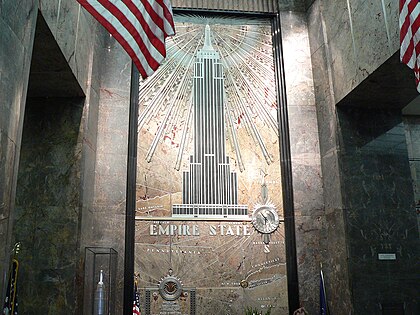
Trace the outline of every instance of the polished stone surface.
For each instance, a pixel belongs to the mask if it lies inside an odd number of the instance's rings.
[[[83,182],[82,197],[84,210],[91,208],[93,193],[93,175],[95,162],[98,98],[99,84],[98,76],[91,76],[92,67],[102,63],[100,54],[96,53],[104,47],[100,31],[96,31],[96,23],[92,24],[92,20],[79,18],[79,5],[72,1],[18,1],[0,1],[0,26],[2,30],[0,34],[0,88],[3,96],[0,101],[0,143],[1,148],[0,159],[1,163],[0,172],[0,196],[1,222],[0,235],[3,246],[0,256],[0,270],[2,281],[1,295],[3,299],[6,274],[8,267],[12,236],[16,183],[27,88],[35,30],[35,22],[37,18],[38,6],[44,14],[53,35],[57,37],[58,27],[57,22],[75,26],[71,32],[61,32],[62,37],[60,45],[55,44],[57,48],[50,54],[45,51],[44,58],[51,58],[47,64],[52,67],[61,49],[65,48],[65,53],[69,54],[64,60],[76,59],[68,77],[72,81],[76,75],[79,81],[76,85],[80,85],[87,94],[89,105],[83,108],[82,123],[79,130],[81,135],[73,151],[79,155],[80,163],[77,172],[82,173]],[[71,252],[73,261],[78,263],[72,272],[63,272],[60,276],[67,290],[70,279],[76,279],[76,283],[81,284],[80,280],[83,276],[83,269],[80,264],[78,249],[76,246],[76,251]],[[41,295],[70,294],[73,289],[68,292],[54,292],[42,289]],[[43,85],[38,85],[45,93],[48,80],[38,79]],[[72,307],[82,302],[78,292],[73,295],[80,302],[72,301]],[[57,306],[61,302],[57,300],[56,309],[52,312],[59,313],[64,304]],[[51,225],[51,232],[53,236],[57,231],[57,226]],[[54,237],[58,240],[67,237],[65,233]],[[69,88],[64,91],[67,95],[74,95]],[[37,96],[55,96],[48,92]],[[71,48],[72,42],[75,47],[80,47],[79,51]],[[45,246],[42,250],[47,252],[52,249]],[[58,210],[56,206],[47,208],[53,211]],[[63,77],[58,77],[57,81],[63,82]],[[52,70],[51,75],[56,69],[47,69],[43,70]],[[59,18],[59,12],[65,14]],[[66,256],[61,263],[70,257]],[[56,260],[58,266],[61,261]],[[39,66],[38,60],[34,63]],[[89,40],[84,39],[88,35]],[[71,56],[75,50],[75,56]],[[64,189],[70,189],[69,185]],[[20,187],[19,191],[25,188]]]
[[[380,312],[373,299],[385,304],[391,297],[394,302],[405,303],[407,314],[418,313],[419,306],[415,296],[418,286],[414,275],[419,273],[415,262],[419,260],[419,250],[418,225],[414,200],[414,192],[408,160],[408,153],[400,111],[387,109],[371,111],[353,108],[344,108],[339,111],[340,122],[343,138],[342,163],[342,174],[344,181],[345,201],[347,208],[346,221],[349,267],[355,311],[359,313],[376,313]],[[389,253],[397,255],[395,260],[379,260],[379,253]]]
[[[62,52],[46,22],[42,15],[38,15],[37,20],[33,51],[31,63],[31,67],[28,90],[28,97],[65,97],[84,96],[84,92],[78,83]]]
[[[312,66],[319,133],[319,143],[321,159],[323,195],[325,214],[318,218],[321,222],[320,239],[320,250],[319,263],[322,263],[329,306],[332,313],[343,314],[343,310],[350,315],[352,311],[352,305],[348,272],[346,246],[346,237],[343,210],[344,206],[341,186],[342,180],[341,176],[339,148],[339,130],[336,117],[336,96],[337,84],[342,86],[343,82],[337,81],[339,76],[343,76],[343,58],[352,58],[354,54],[348,17],[346,1],[315,1],[308,11],[309,38],[312,61]],[[341,46],[336,44],[336,39],[346,42],[341,51],[337,51]],[[349,85],[347,77],[345,81]],[[351,76],[351,71],[347,74]]]
[[[319,252],[314,248],[319,248],[322,217],[324,212],[322,179],[317,115],[313,80],[311,55],[306,17],[304,13],[292,12],[282,12],[280,16],[281,20],[287,101],[292,171],[296,234],[297,262],[299,285],[300,303],[306,308],[309,313],[315,313],[317,308],[317,295],[319,263],[320,259]]]
[[[36,13],[39,4],[30,1],[1,1],[0,6],[0,58],[0,89],[2,97],[0,99],[0,204],[0,241],[2,245],[0,254],[1,299],[4,296],[6,281],[12,246],[12,239],[11,235],[17,176],[24,108],[32,47],[31,43],[33,39],[35,29]]]
[[[314,2],[308,11],[308,22],[310,26],[311,48],[314,54],[323,44],[330,58],[328,62],[330,67],[330,82],[336,101],[340,101],[344,97],[398,50],[398,6],[396,1],[365,1],[357,0],[347,1],[319,0]]]
[[[408,164],[400,162],[405,158],[385,155],[372,149],[377,143],[374,139],[387,131],[389,116],[380,114],[375,124],[378,133],[367,137],[366,130],[355,124],[359,116],[341,114],[340,122],[336,117],[336,103],[345,106],[371,107],[375,100],[378,107],[395,105],[394,100],[409,95],[398,86],[377,86],[375,82],[390,82],[390,76],[376,76],[376,69],[398,49],[398,6],[396,1],[327,0],[307,1],[279,1],[283,31],[294,188],[298,260],[301,300],[310,313],[316,313],[319,262],[323,263],[331,311],[341,315],[343,309],[352,312],[349,279],[354,285],[354,304],[360,314],[380,312],[376,301],[396,299],[407,301],[407,311],[415,313],[416,284],[408,274],[415,274],[417,244],[414,238],[416,218],[412,211]],[[55,267],[71,259],[71,272],[63,269],[56,273],[64,283],[63,288],[68,289],[70,280],[75,275],[76,286],[83,286],[83,262],[81,258],[84,246],[100,245],[115,247],[119,253],[118,310],[122,302],[122,273],[124,244],[125,176],[130,63],[121,49],[98,29],[96,22],[73,1],[0,1],[0,89],[3,96],[0,100],[0,243],[6,245],[0,254],[0,272],[3,280],[8,265],[12,226],[8,223],[12,216],[26,92],[36,15],[39,6],[74,76],[87,98],[81,113],[80,138],[74,148],[80,165],[75,176],[80,182],[80,244],[73,257],[64,255],[62,261],[52,258]],[[239,1],[218,1],[222,9],[247,10],[272,10],[262,2],[239,6]],[[382,248],[396,250],[397,262],[379,262],[373,258]],[[39,294],[66,296],[82,301],[84,293],[48,292],[42,289]],[[408,132],[412,137],[411,154],[417,152],[414,122]],[[53,215],[62,208],[54,205],[45,208],[53,221],[60,221]],[[57,278],[51,277],[52,268],[41,274],[55,287]],[[74,246],[74,236],[64,233],[53,242],[68,237],[73,240],[66,245]],[[226,295],[237,302],[239,293],[234,290]],[[43,247],[41,251],[53,257],[52,248]],[[58,224],[44,225],[46,231],[57,229]],[[411,161],[411,168],[416,174],[417,162]],[[64,230],[77,230],[72,222]],[[360,152],[360,145],[367,145],[366,152]],[[59,313],[59,298],[53,311]],[[303,13],[309,6],[308,21]],[[166,185],[172,182],[167,178],[161,181]],[[201,301],[207,289],[198,294]],[[76,186],[72,184],[64,187],[72,190]],[[195,1],[184,5],[199,6]],[[142,140],[151,140],[141,133]],[[249,193],[257,188],[250,185]],[[349,92],[363,86],[353,94]],[[220,300],[227,297],[220,293]]]
[[[27,100],[16,199],[15,220],[13,232],[14,239],[22,243],[19,257],[22,263],[20,267],[18,288],[20,297],[19,310],[27,314],[49,313],[47,312],[60,313],[64,308],[73,313],[75,306],[75,287],[74,278],[77,261],[79,218],[80,213],[79,200],[79,192],[80,174],[78,170],[82,151],[78,147],[78,137],[83,105],[83,99],[52,99]],[[44,303],[48,298],[52,298],[50,303]]]
[[[94,184],[94,188],[92,205],[84,216],[83,231],[82,235],[84,239],[83,244],[87,246],[104,246],[114,248],[118,253],[117,285],[116,290],[116,313],[122,312],[123,294],[124,255],[125,221],[126,170],[127,156],[128,132],[128,117],[131,69],[131,61],[112,37],[107,36],[103,38],[98,38],[96,42],[106,48],[98,61],[94,64],[100,77],[97,94],[99,105],[97,114],[97,137],[95,175],[91,174]],[[108,65],[103,68],[103,64]]]

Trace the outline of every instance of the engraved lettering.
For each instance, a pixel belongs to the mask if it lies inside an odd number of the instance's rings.
[[[226,235],[234,235],[234,233],[230,225],[229,227],[228,225]]]
[[[189,236],[191,235],[189,229],[190,227],[188,225],[184,225],[183,228],[183,235],[187,235]]]
[[[162,235],[169,235],[169,226],[166,226],[165,228],[161,225],[159,225],[159,233],[157,234]]]
[[[157,225],[151,224],[150,227],[150,232],[149,230],[150,235],[157,235],[156,226]]]
[[[216,227],[211,225],[209,227],[210,236],[215,236],[216,234]]]

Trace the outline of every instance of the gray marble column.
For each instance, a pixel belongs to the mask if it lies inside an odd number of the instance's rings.
[[[281,16],[284,60],[289,120],[293,183],[296,230],[296,239],[300,301],[310,313],[316,313],[318,296],[320,252],[320,233],[322,226],[324,212],[320,154],[318,142],[319,137],[318,130],[312,73],[312,66],[308,35],[308,31],[305,14],[296,12],[282,12]]]

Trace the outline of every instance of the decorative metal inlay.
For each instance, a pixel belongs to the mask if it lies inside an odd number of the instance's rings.
[[[279,217],[276,208],[271,204],[266,204],[262,205],[257,205],[253,213],[253,218],[252,223],[257,231],[261,233],[266,234],[272,233],[278,228],[279,224]]]
[[[242,173],[245,168],[241,152],[241,146],[238,133],[244,128],[268,164],[273,163],[273,157],[267,146],[271,139],[261,134],[260,127],[266,125],[274,140],[278,138],[277,110],[273,56],[272,58],[271,26],[261,19],[224,18],[220,17],[215,18],[195,15],[175,15],[176,35],[167,39],[167,58],[158,71],[140,84],[138,130],[146,130],[155,136],[147,147],[146,160],[151,162],[158,146],[164,144],[177,149],[178,153],[174,166],[178,171],[186,159],[191,145],[194,131],[194,109],[193,102],[194,92],[193,88],[194,76],[201,74],[193,71],[197,54],[205,44],[206,24],[211,27],[211,46],[218,52],[223,71],[223,77],[225,89],[224,110],[223,119],[226,126],[226,136],[235,152],[237,167]]]
[[[159,292],[162,298],[167,301],[172,301],[176,300],[181,296],[182,292],[182,285],[181,280],[174,276],[172,276],[172,270],[170,270],[168,275],[161,279],[159,283]]]
[[[191,289],[190,292],[190,315],[196,315],[196,291],[195,289]]]
[[[146,290],[145,293],[145,313],[146,315],[150,315],[151,311],[151,294],[150,290]]]

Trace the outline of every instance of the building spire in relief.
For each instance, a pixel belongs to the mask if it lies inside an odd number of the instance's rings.
[[[204,43],[203,50],[214,50],[211,43],[211,33],[210,26],[207,24],[205,28],[205,38]]]

